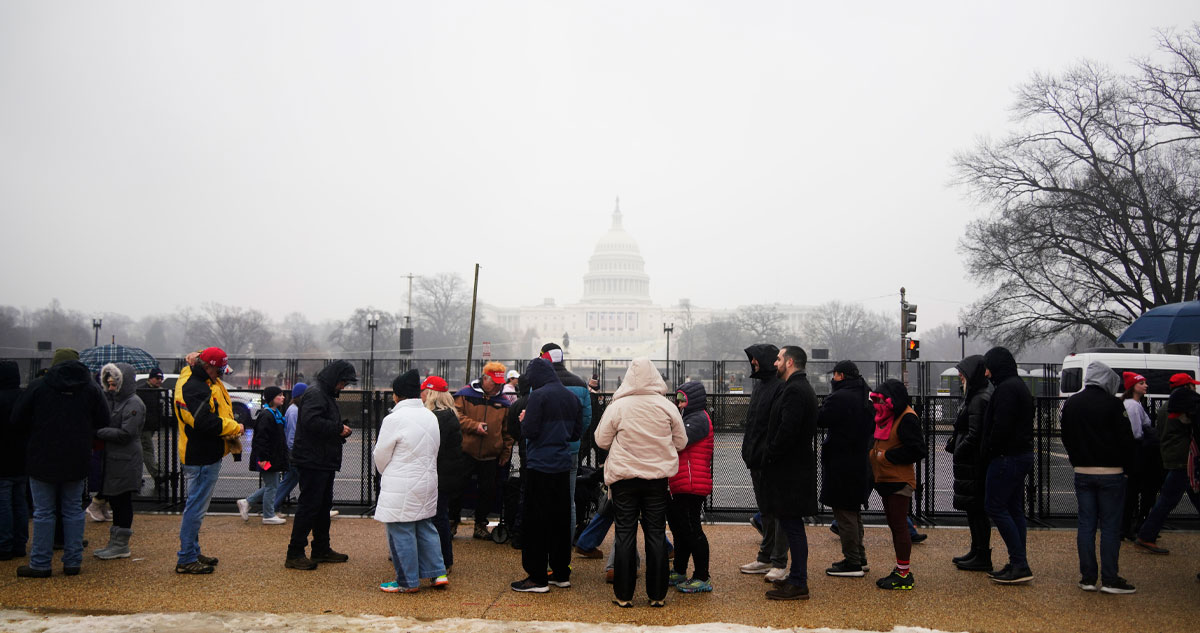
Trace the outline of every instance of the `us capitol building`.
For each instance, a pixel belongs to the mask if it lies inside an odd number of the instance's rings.
[[[517,356],[536,355],[542,343],[552,341],[562,344],[565,333],[569,338],[568,353],[575,359],[625,359],[642,356],[660,359],[665,357],[667,341],[663,323],[675,323],[671,352],[689,314],[693,324],[731,317],[735,310],[716,310],[697,307],[682,299],[674,306],[657,306],[652,303],[649,292],[650,280],[636,240],[624,230],[618,198],[609,230],[599,239],[589,260],[588,272],[583,276],[583,295],[578,303],[559,307],[553,299],[547,299],[539,306],[504,308],[487,305],[482,307],[482,317],[522,339],[527,332],[536,333],[529,350],[514,350]],[[801,306],[777,305],[778,309],[786,318],[785,328],[796,330],[807,308]]]

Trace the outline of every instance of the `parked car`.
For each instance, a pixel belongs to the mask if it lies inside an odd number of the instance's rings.
[[[229,391],[235,419],[246,427],[248,432],[252,427],[252,422],[260,407],[261,394],[255,392],[241,391]],[[173,391],[179,376],[178,374],[164,374],[163,388]],[[147,378],[149,374],[140,373],[135,376],[140,385]]]

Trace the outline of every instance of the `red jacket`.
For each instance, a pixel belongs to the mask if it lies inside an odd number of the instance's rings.
[[[685,428],[687,432],[689,443],[679,454],[679,467],[677,473],[669,478],[669,487],[671,494],[689,494],[703,496],[711,494],[713,487],[712,467],[714,448],[714,436],[711,418],[705,408],[706,395],[701,384],[697,382],[690,382],[680,386],[676,393],[682,393],[687,397],[683,415]]]

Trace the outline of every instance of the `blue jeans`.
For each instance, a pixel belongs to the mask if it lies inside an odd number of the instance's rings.
[[[299,481],[298,470],[294,467],[284,472],[284,475],[278,485],[272,508],[279,508],[284,501],[297,485]]]
[[[1186,468],[1168,470],[1160,491],[1158,499],[1138,532],[1138,538],[1144,541],[1152,543],[1156,541],[1169,514],[1178,505],[1185,493],[1189,496],[1193,506],[1200,510],[1200,495],[1192,490],[1189,484]]]
[[[280,472],[261,472],[263,486],[246,498],[247,502],[252,505],[261,501],[262,505],[262,514],[263,518],[273,518],[275,515],[275,499],[280,477]]]
[[[177,555],[177,563],[183,566],[196,561],[201,552],[198,537],[202,521],[208,509],[221,467],[221,461],[213,464],[201,466],[189,465],[182,466],[187,496],[181,520],[180,535],[181,548]]]
[[[1026,552],[1026,535],[1027,525],[1024,510],[1024,489],[1026,476],[1031,472],[1033,464],[1033,452],[1015,456],[1002,456],[995,458],[988,464],[985,483],[985,509],[1003,540],[1008,551],[1009,561],[1013,568],[1020,569],[1028,567]]]
[[[396,583],[403,587],[417,587],[421,578],[434,578],[446,574],[441,551],[440,539],[431,519],[423,519],[418,521],[408,522],[390,522],[386,524],[389,545],[396,575]]]
[[[37,570],[50,570],[53,556],[53,545],[56,522],[56,509],[61,509],[64,541],[62,561],[64,567],[80,567],[83,553],[84,513],[80,501],[84,491],[85,480],[65,482],[45,482],[31,477],[29,481],[34,503],[33,518],[34,533],[28,566]]]
[[[608,533],[614,521],[614,515],[610,512],[606,513],[596,512],[586,527],[580,534],[576,543],[577,547],[586,550],[596,549],[601,544]]]
[[[1124,506],[1125,475],[1121,474],[1107,475],[1091,475],[1076,473],[1073,477],[1078,506],[1077,546],[1082,579],[1095,581],[1097,574],[1097,563],[1095,549],[1095,536],[1098,523],[1101,533],[1101,578],[1106,585],[1116,580],[1118,576],[1118,562],[1121,540],[1121,522]]]
[[[808,575],[807,577],[808,547],[804,521],[802,517],[778,518],[780,527],[786,536],[791,556],[789,575],[786,580],[790,584],[801,587],[807,587]]]
[[[14,477],[0,477],[0,553],[14,552],[24,555],[28,540],[28,530],[30,515],[26,497],[28,482],[28,476],[16,476]]]

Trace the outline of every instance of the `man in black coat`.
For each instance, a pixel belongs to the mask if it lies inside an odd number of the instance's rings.
[[[806,377],[807,353],[798,346],[786,346],[779,351],[774,365],[785,386],[771,406],[766,434],[762,478],[765,495],[764,513],[776,517],[786,537],[792,559],[788,576],[777,588],[766,592],[767,599],[778,600],[808,599],[809,595],[807,577],[808,546],[803,518],[817,513],[816,466],[812,449],[818,408],[816,395]]]
[[[1006,544],[1010,561],[1000,571],[989,574],[992,580],[1001,584],[1027,583],[1034,579],[1026,555],[1026,521],[1024,509],[1024,482],[1033,465],[1033,433],[1034,399],[1025,382],[1020,378],[1016,361],[1010,351],[1003,347],[994,347],[984,355],[985,373],[995,387],[983,419],[981,457],[987,465],[986,476],[985,509]]]
[[[3,439],[0,443],[0,560],[8,560],[25,556],[28,540],[29,508],[27,503],[28,477],[26,464],[27,434],[7,431],[0,435]],[[21,394],[19,366],[15,361],[0,360],[0,428],[6,426],[16,403]]]
[[[297,425],[292,454],[292,467],[298,471],[300,492],[285,564],[288,568],[308,570],[315,569],[318,563],[346,562],[349,557],[330,548],[330,531],[334,476],[341,466],[343,445],[352,430],[343,422],[336,399],[345,387],[358,381],[352,363],[338,359],[318,372],[316,383],[307,389]],[[311,558],[305,556],[310,531],[312,535]]]
[[[817,426],[827,430],[821,449],[821,503],[831,507],[839,528],[843,560],[834,563],[826,572],[829,576],[862,577],[867,563],[863,541],[863,526],[859,509],[867,502],[871,488],[871,470],[868,457],[873,431],[873,408],[869,400],[869,389],[853,361],[844,360],[837,363],[832,373],[832,393],[824,399],[817,416]]]
[[[744,349],[752,368],[751,378],[756,381],[747,411],[741,450],[744,463],[750,469],[755,499],[761,514],[757,515],[759,523],[752,522],[762,535],[758,554],[755,561],[740,566],[740,572],[748,574],[768,574],[768,580],[780,580],[786,576],[787,544],[779,529],[778,521],[763,509],[762,469],[764,461],[766,432],[771,406],[784,386],[774,366],[779,350],[774,344],[754,344]]]
[[[45,376],[33,381],[14,405],[8,434],[28,437],[26,460],[34,504],[33,545],[28,565],[17,568],[17,576],[43,578],[51,576],[52,548],[56,521],[55,509],[61,506],[64,537],[63,568],[66,575],[80,574],[83,550],[84,516],[80,501],[88,472],[95,432],[109,424],[109,410],[104,395],[75,350],[63,347],[55,352],[53,365]]]

